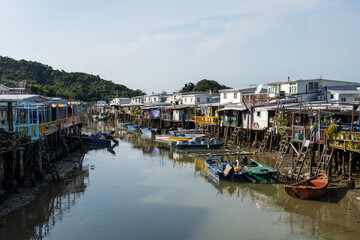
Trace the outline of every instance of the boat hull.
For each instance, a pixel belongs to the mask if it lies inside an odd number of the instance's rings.
[[[226,173],[226,169],[228,165],[232,167],[233,168],[229,163],[225,162],[220,159],[215,158],[211,158],[204,161],[209,170],[209,175],[213,178],[218,181],[240,181],[245,180],[245,176],[243,172],[240,170],[235,172],[234,170],[230,171],[227,175]]]
[[[150,135],[150,136],[155,134],[155,129],[149,128],[140,128],[141,132],[146,135]]]
[[[221,148],[222,144],[218,142],[215,142],[213,143],[206,144],[205,142],[204,144],[200,143],[188,144],[176,144],[176,148],[181,149],[217,149]]]
[[[242,168],[244,172],[248,174],[249,177],[256,181],[263,182],[268,182],[274,179],[276,174],[277,174],[277,170],[273,168],[267,166],[256,162],[252,160],[252,163],[249,164],[244,166],[245,165],[241,165]]]
[[[111,145],[111,141],[113,140],[109,139],[99,139],[91,137],[82,136],[83,143],[86,144],[94,145],[109,146]]]
[[[284,186],[285,192],[290,196],[294,198],[307,199],[313,199],[318,198],[325,194],[328,184],[328,179],[326,175],[327,174],[319,174],[307,180],[302,181],[294,184]]]

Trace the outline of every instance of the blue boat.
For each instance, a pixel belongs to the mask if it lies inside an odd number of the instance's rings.
[[[98,116],[98,120],[103,121],[104,121],[108,119],[108,116],[104,113],[102,113]]]
[[[127,125],[128,130],[130,131],[137,132],[139,130],[140,126],[141,125]]]
[[[146,135],[155,135],[156,131],[155,129],[151,128],[140,128],[141,132]]]
[[[211,158],[204,161],[206,165],[209,169],[209,175],[218,181],[241,181],[246,179],[246,177],[242,170],[238,167],[235,166],[231,163],[218,158]]]
[[[202,138],[193,138],[195,139],[180,141],[182,140],[177,141],[175,147],[179,149],[217,149],[221,147],[222,145],[222,143],[218,141],[211,140],[207,141],[206,139]]]
[[[127,128],[128,125],[131,125],[131,123],[125,122],[121,122],[117,121],[117,126],[120,128]]]
[[[111,135],[107,133],[103,133],[99,131],[100,132],[98,132],[94,134],[82,134],[82,139],[84,144],[96,145],[103,146],[111,146],[111,142],[118,143],[118,141],[111,136]]]

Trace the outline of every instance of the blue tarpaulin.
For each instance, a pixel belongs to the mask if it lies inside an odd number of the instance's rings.
[[[158,109],[155,109],[151,110],[151,117],[153,117],[160,118],[161,116],[161,111]]]

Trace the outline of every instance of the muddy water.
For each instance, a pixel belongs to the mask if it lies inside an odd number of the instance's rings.
[[[0,239],[180,239],[359,239],[360,233],[359,219],[350,202],[345,201],[344,196],[333,192],[316,201],[290,199],[285,193],[282,185],[216,182],[210,177],[204,167],[203,159],[187,155],[182,152],[172,152],[166,145],[157,143],[152,140],[137,134],[118,131],[116,136],[121,141],[112,149],[98,149],[90,151],[84,158],[84,169],[65,182],[47,187],[35,202],[0,219]],[[93,130],[110,131],[111,127],[104,125],[95,125]]]

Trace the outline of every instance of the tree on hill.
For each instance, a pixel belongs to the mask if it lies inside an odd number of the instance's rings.
[[[195,85],[192,83],[185,84],[183,88],[179,91],[182,92],[189,92],[196,91],[203,92],[207,92],[211,90],[213,92],[217,92],[222,89],[228,89],[230,88],[224,85],[220,85],[217,81],[213,80],[210,80],[204,79],[202,80],[201,80]]]
[[[33,93],[51,97],[57,96],[66,99],[75,99],[89,102],[103,99],[104,100],[109,100],[118,96],[121,97],[131,97],[146,94],[139,90],[132,90],[121,84],[116,84],[111,81],[105,80],[95,75],[77,72],[68,73],[64,71],[56,70],[49,66],[37,62],[22,60],[18,61],[12,58],[0,56],[0,79],[10,79],[18,81],[29,80],[31,81],[27,81],[27,88],[30,88]]]

